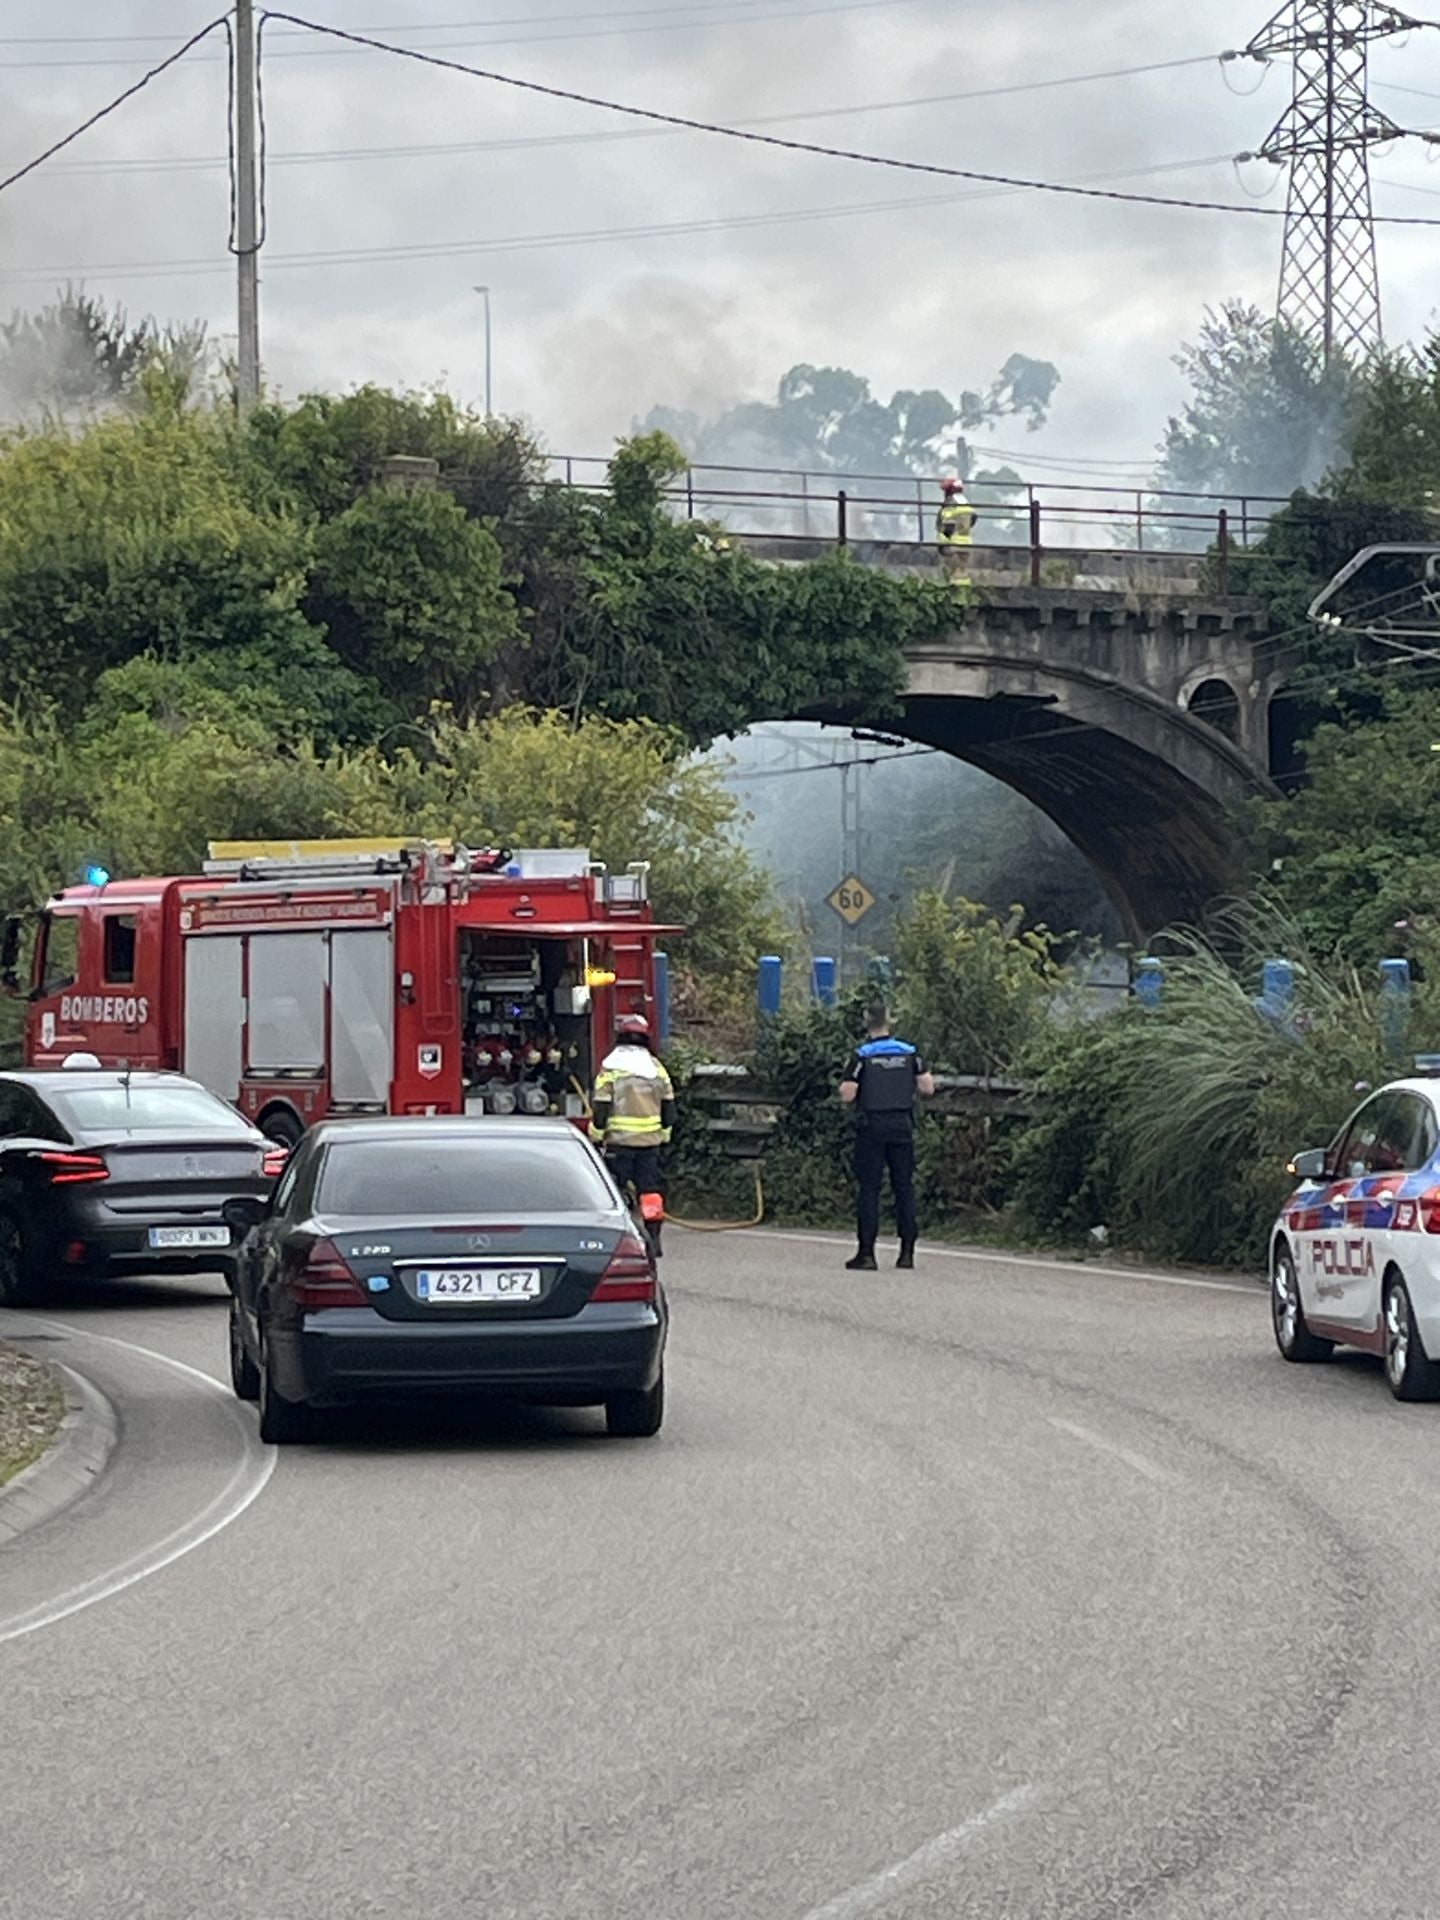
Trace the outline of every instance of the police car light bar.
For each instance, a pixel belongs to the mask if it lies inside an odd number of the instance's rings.
[[[1440,1054],[1416,1054],[1414,1058],[1415,1073],[1419,1077],[1435,1077],[1440,1078]]]

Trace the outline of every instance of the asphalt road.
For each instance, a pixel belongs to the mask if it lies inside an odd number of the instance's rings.
[[[87,1374],[120,1409],[121,1445],[101,1491],[0,1556],[0,1915],[8,1920],[853,1920],[1060,1919],[1430,1920],[1440,1902],[1440,1837],[1434,1817],[1440,1689],[1430,1663],[1440,1611],[1440,1409],[1397,1407],[1370,1361],[1290,1370],[1273,1354],[1262,1292],[930,1254],[915,1275],[848,1276],[838,1247],[768,1236],[699,1240],[673,1235],[666,1267],[675,1310],[669,1425],[657,1442],[608,1442],[591,1414],[344,1423],[316,1448],[265,1454],[252,1417],[203,1380],[223,1373],[223,1304],[208,1282],[118,1288],[0,1323]]]

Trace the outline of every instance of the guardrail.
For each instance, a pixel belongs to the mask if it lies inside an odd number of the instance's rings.
[[[972,482],[967,495],[975,514],[975,543],[1028,550],[1032,585],[1041,585],[1045,552],[1067,552],[1103,541],[1105,551],[1115,557],[1214,554],[1219,592],[1228,592],[1231,555],[1251,546],[1286,502],[1281,497],[1187,493],[1025,482]],[[820,473],[802,469],[767,469],[720,465],[688,466],[664,495],[677,517],[715,521],[741,539],[854,547],[863,544],[935,549],[935,517],[942,499],[938,477]],[[550,483],[584,491],[608,490],[608,462],[597,456],[554,456],[550,462]]]

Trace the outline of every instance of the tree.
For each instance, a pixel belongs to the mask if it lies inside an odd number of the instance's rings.
[[[1440,796],[1440,695],[1434,689],[1384,687],[1377,716],[1321,725],[1308,745],[1308,784],[1290,799],[1261,803],[1251,816],[1255,869],[1317,951],[1338,951],[1368,967],[1382,958],[1414,953],[1440,899],[1440,849],[1434,830]]]
[[[291,407],[272,401],[255,410],[244,438],[255,483],[274,501],[317,521],[337,518],[375,486],[382,462],[394,454],[435,460],[469,511],[481,517],[505,518],[542,476],[543,464],[536,449],[515,425],[468,411],[443,392],[401,393],[368,384],[346,395],[310,394]]]
[[[1175,362],[1188,379],[1192,393],[1180,415],[1168,421],[1155,478],[1157,488],[1166,492],[1283,498],[1300,488],[1316,486],[1346,454],[1367,380],[1367,372],[1339,355],[1326,365],[1320,348],[1291,328],[1236,300],[1206,311],[1198,340],[1183,347]]]
[[[518,610],[504,579],[501,549],[489,526],[471,518],[449,494],[427,490],[408,492],[373,489],[315,532],[313,572],[305,607],[343,661],[387,697],[416,712],[433,700],[445,700],[467,713],[483,702],[488,689],[487,670],[521,637]]]
[[[1437,329],[1419,349],[1398,351],[1382,358],[1374,368],[1353,437],[1349,467],[1336,478],[1336,489],[1342,498],[1381,502],[1407,512],[1426,511],[1435,516],[1436,537],[1440,539],[1440,333]]]
[[[51,304],[34,313],[18,310],[0,325],[0,408],[18,421],[91,415],[117,407],[144,409],[157,390],[146,386],[146,372],[157,372],[170,391],[192,397],[208,367],[209,351],[205,324],[161,327],[152,317],[132,325],[124,309],[69,286]]]
[[[780,379],[774,402],[743,402],[710,421],[663,407],[654,408],[637,431],[660,430],[673,437],[693,462],[730,464],[754,469],[796,467],[809,470],[897,475],[933,474],[938,467],[964,463],[958,433],[976,431],[1012,416],[1023,417],[1032,430],[1043,424],[1060,375],[1051,364],[1014,354],[985,394],[966,391],[955,402],[937,390],[897,391],[886,404],[873,395],[868,380],[846,369],[796,365]]]

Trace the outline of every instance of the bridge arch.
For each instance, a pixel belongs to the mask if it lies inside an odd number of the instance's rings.
[[[1036,804],[1067,836],[1099,874],[1131,938],[1141,941],[1170,923],[1196,919],[1212,900],[1234,889],[1241,878],[1231,810],[1244,796],[1274,792],[1268,769],[1269,690],[1256,680],[1248,638],[1230,647],[1223,674],[1214,672],[1213,641],[1198,637],[1187,662],[1183,646],[1173,648],[1166,672],[1151,639],[1121,627],[1108,636],[986,620],[983,612],[946,640],[907,649],[908,682],[895,732],[969,762]],[[1218,707],[1188,700],[1218,680],[1229,701],[1223,709],[1236,737],[1214,723]],[[838,702],[796,717],[852,724],[860,717]]]

